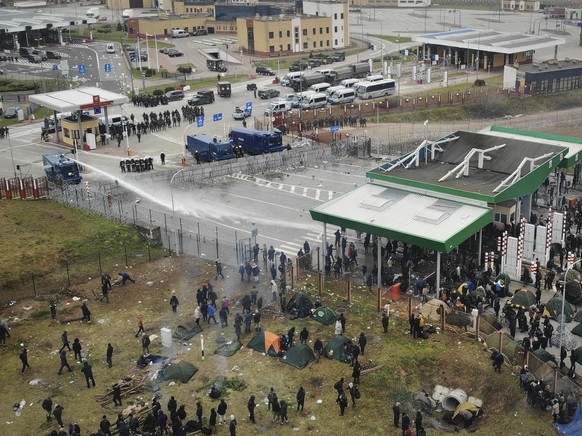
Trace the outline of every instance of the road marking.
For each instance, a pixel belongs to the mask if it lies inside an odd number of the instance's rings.
[[[315,199],[318,200],[320,199],[321,190],[320,189],[316,189],[316,192]]]

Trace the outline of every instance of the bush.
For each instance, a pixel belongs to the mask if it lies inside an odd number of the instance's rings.
[[[151,77],[155,75],[155,69],[151,68],[147,68],[145,71],[145,76],[147,77]]]
[[[101,33],[110,33],[112,32],[111,28],[100,28],[96,30],[98,31],[96,32]]]
[[[161,89],[157,89],[153,91],[153,95],[155,96],[159,96],[164,94],[164,91],[160,90]]]
[[[124,29],[123,30],[123,26],[120,22],[118,23],[117,24],[117,31],[123,31]]]
[[[165,90],[165,92],[169,92],[175,90],[175,88],[173,87],[166,87]]]
[[[476,79],[474,83],[474,86],[477,87],[481,87],[485,86],[485,80],[481,79]]]

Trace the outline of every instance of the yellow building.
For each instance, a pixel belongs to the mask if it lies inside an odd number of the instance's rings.
[[[247,53],[252,54],[271,56],[282,54],[284,55],[294,53],[321,51],[330,51],[333,47],[333,30],[331,17],[317,16],[297,16],[293,17],[263,17],[250,19],[239,18],[236,23],[239,46]]]
[[[164,16],[152,18],[135,18],[129,19],[126,23],[129,37],[145,37],[145,34],[171,37],[172,29],[182,29],[188,32],[201,28],[206,29],[209,24],[215,25],[214,18],[205,14],[200,15],[180,16]],[[227,26],[229,24],[220,22],[220,27]],[[234,33],[234,29],[229,31]],[[221,29],[222,32],[227,31]]]
[[[108,10],[122,10],[136,8],[155,8],[156,6],[154,0],[106,0],[105,4]]]

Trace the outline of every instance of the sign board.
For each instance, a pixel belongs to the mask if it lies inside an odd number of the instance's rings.
[[[340,126],[334,125],[333,127],[332,125],[330,131],[333,133],[338,132],[340,128],[338,127]]]
[[[107,63],[105,64],[104,65],[104,69],[106,73],[110,73],[112,70],[112,64]]]
[[[213,117],[213,121],[218,121],[222,120],[222,113],[217,113],[219,114],[214,114]]]
[[[204,116],[198,116],[197,118],[196,116],[197,127],[203,127],[204,123]]]
[[[101,114],[101,108],[99,107],[95,107],[94,110],[94,114]]]
[[[86,70],[86,68],[84,64],[79,64],[79,73],[81,74],[85,74]]]

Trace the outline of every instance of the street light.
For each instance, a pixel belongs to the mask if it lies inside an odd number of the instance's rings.
[[[146,33],[146,39],[148,48],[149,48],[149,36],[152,36],[154,39],[154,46],[156,57],[156,63],[157,71],[159,74],[160,70],[159,57],[157,41],[158,40],[157,35],[154,34],[154,35]],[[149,56],[148,57],[148,68],[149,66]],[[148,54],[149,54],[149,50],[148,49]]]
[[[187,167],[184,167],[175,173],[172,177],[169,184],[171,197],[172,212],[174,213],[175,211],[174,201],[173,188],[173,182],[175,177],[180,173],[184,171]]]
[[[455,9],[447,11],[450,13],[453,13],[453,27],[456,27],[456,14],[458,11],[459,15],[459,27],[461,27],[461,11],[456,9]]]

